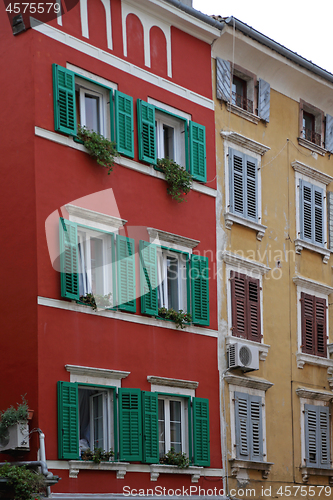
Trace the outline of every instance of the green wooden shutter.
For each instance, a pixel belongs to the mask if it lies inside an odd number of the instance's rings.
[[[140,280],[141,302],[141,312],[145,314],[154,315],[158,316],[158,304],[157,281],[157,251],[155,245],[141,240],[139,249],[140,253]]]
[[[190,172],[197,181],[206,182],[207,179],[206,174],[206,139],[205,128],[204,126],[191,121],[190,120],[189,127],[190,151]]]
[[[139,158],[139,159],[146,162],[156,164],[156,141],[155,118],[155,107],[152,105],[138,99],[137,103],[138,129]]]
[[[134,158],[134,138],[133,115],[133,98],[125,94],[115,90],[115,116],[116,138],[117,149],[119,153],[123,154],[132,158]]]
[[[141,391],[137,389],[119,388],[119,452],[121,461],[142,461],[142,423],[141,400]]]
[[[208,399],[198,398],[193,398],[193,447],[194,465],[203,466],[210,466],[210,449],[209,426],[209,403]]]
[[[143,422],[143,461],[147,463],[159,463],[159,447],[158,424],[158,397],[157,393],[143,391],[142,394]]]
[[[67,298],[78,300],[79,298],[78,264],[77,226],[76,223],[70,222],[60,217],[59,232],[60,254],[61,292],[61,296]]]
[[[136,290],[135,267],[135,244],[133,239],[118,235],[117,236],[116,242],[117,256],[117,274],[118,296],[118,307],[122,310],[132,312],[136,312]]]
[[[208,276],[209,269],[208,258],[206,257],[196,255],[192,255],[191,262],[191,272],[190,270],[191,279],[192,312],[192,323],[209,326],[209,274]]]
[[[76,136],[77,134],[76,112],[75,95],[75,74],[71,71],[54,64],[53,65],[53,84],[54,106],[54,120],[55,130],[70,135]]]
[[[58,386],[58,459],[79,459],[79,445],[78,422],[78,387],[76,383],[63,382],[59,381]]]

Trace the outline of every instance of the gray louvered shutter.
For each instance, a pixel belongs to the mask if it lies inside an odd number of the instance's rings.
[[[313,240],[314,243],[320,245],[324,245],[324,214],[323,207],[324,203],[323,196],[324,198],[324,193],[322,189],[316,186],[313,186],[313,225],[314,229]]]
[[[249,406],[248,410],[250,419],[250,459],[254,461],[263,461],[263,446],[262,423],[262,398],[258,396],[253,396],[249,396]]]
[[[330,444],[329,421],[329,407],[318,407],[318,419],[320,454],[320,468],[330,468]]]
[[[270,116],[270,84],[262,79],[259,79],[258,105],[258,114],[261,119],[267,122],[269,122]]]
[[[231,101],[231,62],[218,58],[216,58],[216,93],[217,99],[221,99],[225,101]]]
[[[257,205],[257,186],[258,182],[257,169],[257,160],[251,157],[247,156],[245,157],[246,167],[246,180],[245,178],[246,185],[245,187],[246,199],[245,203],[246,207],[246,211],[245,216],[250,219],[256,221],[258,220]]]
[[[318,432],[317,411],[317,407],[313,405],[309,405],[305,404],[305,434],[306,456],[306,465],[309,467],[319,467],[318,440]]]
[[[328,217],[328,222],[329,242],[329,249],[333,251],[333,192],[327,191],[327,197]]]
[[[244,180],[245,158],[244,154],[229,148],[229,152],[230,192],[230,210],[231,212],[239,215],[244,216]]]
[[[325,147],[327,151],[333,152],[333,117],[327,114],[326,117],[325,139]]]
[[[250,459],[250,431],[249,398],[248,394],[235,392],[235,419],[236,441],[236,455],[238,459]]]
[[[300,238],[312,242],[313,227],[312,224],[312,185],[306,181],[300,180],[299,190],[300,194]]]

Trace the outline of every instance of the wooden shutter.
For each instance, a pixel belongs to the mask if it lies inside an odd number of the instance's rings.
[[[78,262],[77,228],[77,224],[64,219],[60,217],[59,232],[60,258],[61,296],[67,298],[75,300],[79,300]]]
[[[309,241],[315,244],[323,246],[325,244],[324,237],[324,191],[320,188],[309,183],[303,180],[300,180],[300,232],[301,239]]]
[[[156,164],[156,141],[155,118],[155,107],[152,105],[138,99],[137,103],[138,129],[139,158],[139,159],[146,162]]]
[[[115,91],[115,116],[116,138],[117,149],[119,153],[123,154],[132,158],[134,158],[134,144],[133,111],[133,98],[116,90]]]
[[[75,74],[71,71],[65,68],[63,68],[53,63],[53,83],[54,105],[54,120],[55,130],[70,135],[76,136],[77,134],[76,112],[75,95]]]
[[[251,157],[245,156],[246,168],[246,185],[244,190],[246,195],[245,205],[246,209],[245,216],[250,219],[256,221],[258,220],[257,207],[257,183],[258,185],[257,176],[257,161]]]
[[[312,241],[313,228],[312,223],[312,185],[306,181],[300,180],[300,219],[301,239]]]
[[[314,296],[315,304],[315,354],[323,357],[327,357],[327,345],[326,322],[326,299],[319,298]]]
[[[325,139],[325,149],[329,151],[329,152],[333,152],[333,118],[332,116],[327,114],[326,117]]]
[[[191,269],[190,273],[191,277],[192,312],[192,323],[209,326],[209,269],[208,258],[206,257],[196,255],[192,255],[191,262]]]
[[[247,292],[246,294],[247,279],[246,275],[238,273],[231,271],[231,296],[232,318],[232,335],[238,337],[247,338]]]
[[[216,60],[216,93],[217,99],[221,99],[225,101],[231,101],[231,62],[221,59],[217,57]]]
[[[210,466],[210,449],[209,426],[209,400],[202,398],[193,398],[193,447],[194,465],[203,466]]]
[[[141,401],[141,391],[137,389],[119,388],[119,445],[120,461],[142,461],[142,424]]]
[[[117,274],[118,296],[118,307],[122,310],[132,312],[136,312],[136,288],[135,265],[135,244],[133,239],[125,237],[121,235],[117,235],[116,241],[117,257]]]
[[[315,354],[314,329],[314,323],[315,325],[314,316],[315,311],[314,305],[314,301],[315,297],[301,292],[301,306],[302,328],[302,352],[310,354]]]
[[[260,283],[259,279],[255,279],[250,277],[246,277],[247,307],[247,328],[248,326],[247,339],[255,341],[260,342],[261,338],[261,329],[260,306]]]
[[[143,461],[147,463],[159,463],[159,446],[158,423],[158,397],[157,393],[143,391],[142,394],[143,422]]]
[[[250,459],[254,461],[263,461],[263,447],[262,424],[262,398],[258,396],[249,395],[248,400],[249,404],[250,428]]]
[[[330,426],[329,407],[322,407],[318,406],[318,423],[319,435],[320,457],[320,468],[331,468],[330,455],[330,431],[329,433]]]
[[[57,386],[58,392],[58,459],[79,459],[79,445],[78,422],[78,388],[76,383],[63,382],[59,381]]]
[[[247,394],[235,392],[235,419],[236,451],[236,455],[238,459],[250,460],[250,424],[249,407],[248,400],[249,396]]]
[[[270,116],[270,84],[262,79],[259,79],[258,103],[258,114],[261,119],[267,122],[269,122]]]
[[[245,197],[244,188],[245,166],[245,155],[239,152],[229,148],[229,152],[230,192],[230,211],[241,216],[245,216]]]
[[[324,245],[324,212],[323,208],[324,202],[323,197],[324,195],[323,190],[313,185],[313,225],[314,229],[313,242],[319,245]]]
[[[158,303],[157,280],[157,250],[155,245],[141,240],[139,248],[140,254],[140,282],[141,304],[141,313],[152,315],[158,316]]]
[[[330,468],[330,437],[329,428],[330,424],[329,415],[329,408],[327,407],[311,405],[305,404],[305,434],[306,456],[306,465],[309,467]]]
[[[204,126],[191,121],[190,120],[189,127],[190,151],[190,172],[197,181],[206,182],[206,139],[205,128]]]

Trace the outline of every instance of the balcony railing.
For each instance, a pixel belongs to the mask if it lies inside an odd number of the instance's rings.
[[[244,97],[241,95],[234,92],[232,92],[232,104],[233,104],[251,113],[253,113],[253,101]]]
[[[319,146],[321,146],[321,134],[319,134],[312,130],[311,129],[303,128],[303,138]]]

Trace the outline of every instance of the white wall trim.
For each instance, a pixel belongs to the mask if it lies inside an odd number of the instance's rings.
[[[107,230],[112,232],[116,231],[124,226],[127,222],[126,220],[116,217],[97,212],[92,210],[70,204],[66,204],[65,207],[69,215],[69,220],[75,222],[79,224],[88,225],[92,225],[94,228],[99,229]]]
[[[317,400],[320,401],[330,402],[333,398],[333,392],[318,390],[311,389],[303,387],[299,387],[301,388],[296,389],[296,393],[300,398],[311,399]]]
[[[262,276],[272,269],[271,268],[260,262],[248,259],[237,254],[232,252],[224,251],[222,257],[223,261],[228,265],[232,266],[237,268],[236,271],[245,273],[246,274],[250,273],[256,275]]]
[[[146,228],[150,238],[150,243],[167,246],[178,250],[187,252],[192,254],[192,249],[199,245],[200,241],[192,239],[168,232],[153,228]]]
[[[177,379],[173,379],[164,377],[154,376],[147,376],[147,380],[151,385],[151,392],[164,392],[177,395],[184,395],[188,396],[195,397],[195,391],[200,382]]]
[[[101,0],[105,10],[106,20],[107,47],[111,50],[113,50],[112,31],[111,13],[110,0]],[[81,26],[82,34],[85,38],[89,38],[88,17],[88,11],[87,0],[80,0],[80,8]]]
[[[117,387],[121,387],[121,380],[126,377],[131,373],[123,371],[98,368],[66,364],[65,366],[66,370],[70,373],[70,382],[86,383],[100,385],[109,385]]]
[[[306,176],[307,177],[327,186],[329,184],[333,181],[333,177],[330,176],[318,170],[308,166],[305,164],[296,160],[290,164],[292,165],[292,166],[295,171]]]
[[[319,282],[299,275],[297,275],[293,277],[293,281],[297,287],[301,287],[308,291],[310,291],[316,294],[321,294],[325,296],[324,298],[325,298],[333,292],[333,287],[330,286],[324,283]]]
[[[67,62],[66,64],[66,68],[74,72],[75,74],[84,78],[89,78],[87,79],[92,80],[92,83],[95,82],[101,85],[111,89],[116,90],[118,89],[118,84],[97,75]]]
[[[77,312],[80,313],[95,315],[118,320],[160,328],[178,330],[173,322],[158,319],[134,314],[127,313],[120,311],[105,310],[95,311],[89,306],[78,304],[74,302],[43,297],[39,296],[37,300],[38,305]],[[179,335],[189,333],[197,334],[217,338],[218,336],[218,331],[207,328],[201,328],[193,325],[189,325],[179,333]]]
[[[258,142],[251,139],[236,132],[230,131],[223,131],[223,129],[220,133],[222,138],[227,141],[234,145],[242,147],[251,152],[255,154],[259,154],[261,156],[271,149],[271,148]]]

